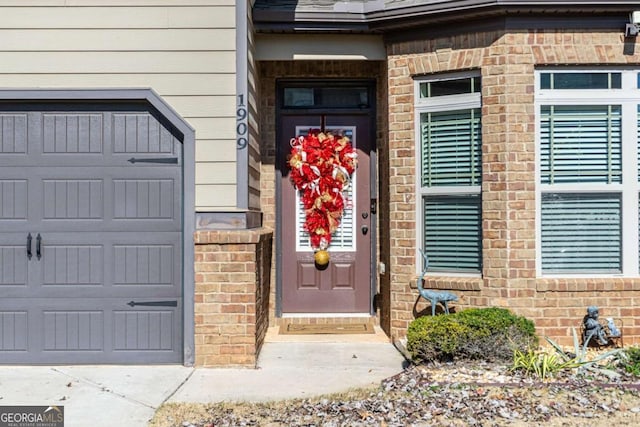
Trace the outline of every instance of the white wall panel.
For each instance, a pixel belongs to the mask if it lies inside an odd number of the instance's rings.
[[[165,97],[194,96],[208,96],[235,97],[235,73],[194,73],[130,74],[126,73],[110,74],[97,73],[93,74],[81,73],[47,74],[32,73],[14,74],[3,74],[0,66],[0,79],[2,87],[27,87],[72,88],[95,88],[150,87]]]
[[[196,158],[197,162],[212,162],[221,161],[235,162],[237,157],[236,141],[234,139],[224,140],[212,140],[198,139],[198,143],[196,145]]]
[[[38,69],[41,73],[162,73],[191,73],[195,72],[210,73],[226,73],[235,71],[235,52],[229,52],[141,52],[121,51],[119,52],[2,52],[2,64],[0,70],[9,73],[28,73]]]
[[[231,185],[235,184],[236,166],[234,162],[225,162],[227,163],[219,162],[212,163],[206,162],[199,162],[196,167],[196,180],[200,182],[213,182]]]
[[[216,210],[221,208],[232,209],[236,207],[236,185],[219,185],[201,184],[196,186],[196,200],[200,200],[199,209],[205,211]]]
[[[146,51],[233,51],[234,47],[229,41],[235,37],[235,29],[111,29],[107,31],[100,29],[0,29],[1,50],[6,51],[31,51],[35,52],[44,51],[133,51],[137,52]]]

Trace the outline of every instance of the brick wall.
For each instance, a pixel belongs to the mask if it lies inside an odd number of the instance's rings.
[[[539,335],[547,335],[569,344],[571,326],[579,327],[588,305],[600,305],[601,315],[622,318],[625,336],[640,341],[640,279],[592,279],[550,280],[536,277],[535,170],[534,68],[540,65],[615,65],[640,64],[639,48],[630,49],[621,32],[577,31],[552,31],[526,32],[489,31],[428,40],[398,43],[388,46],[389,157],[379,168],[389,168],[390,267],[391,281],[391,333],[394,338],[404,336],[409,322],[426,307],[424,302],[416,302],[415,277],[418,262],[415,258],[416,239],[415,130],[413,111],[413,76],[473,69],[480,70],[482,78],[483,120],[483,265],[482,278],[433,277],[426,282],[429,287],[455,290],[462,297],[458,306],[503,306],[534,319]]]
[[[239,366],[254,367],[269,324],[268,320],[268,306],[270,287],[272,248],[272,232],[267,229],[251,230],[213,231],[196,231],[195,236],[195,366]]]

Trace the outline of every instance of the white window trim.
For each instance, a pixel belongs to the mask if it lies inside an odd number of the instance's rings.
[[[417,261],[416,266],[416,275],[422,274],[423,258],[419,250],[422,249],[423,227],[423,196],[430,195],[478,194],[482,197],[481,186],[444,186],[428,188],[422,188],[422,180],[421,125],[420,115],[424,113],[463,110],[481,108],[481,93],[475,93],[440,96],[428,98],[420,98],[420,83],[462,79],[482,76],[478,70],[470,72],[460,72],[430,77],[415,77],[414,82],[414,111],[415,171],[415,178],[416,198],[415,203],[416,241],[415,256]],[[446,272],[427,272],[426,276],[441,276],[466,278],[471,277],[475,278],[482,277],[482,273]]]
[[[629,277],[639,277],[638,198],[640,187],[638,180],[637,148],[638,144],[637,137],[638,107],[640,103],[640,89],[638,89],[638,69],[593,69],[578,67],[577,68],[549,69],[540,69],[535,71],[536,88],[534,105],[535,111],[535,149],[536,163],[535,172],[536,192],[535,196],[536,214],[535,218],[536,234],[536,276],[547,278]],[[542,269],[541,224],[542,196],[544,192],[563,193],[592,193],[597,192],[622,193],[622,246],[621,250],[622,262],[622,273],[615,274],[607,273],[571,274],[543,273]],[[540,110],[543,105],[622,105],[622,184],[564,184],[560,186],[541,184],[540,164],[541,154],[541,123]],[[561,72],[620,72],[622,76],[622,89],[560,90],[540,89],[540,74],[548,71]]]

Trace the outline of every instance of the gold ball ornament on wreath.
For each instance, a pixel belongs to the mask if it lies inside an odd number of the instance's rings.
[[[319,250],[315,252],[314,257],[315,263],[319,266],[325,266],[329,263],[330,259],[330,257],[328,251],[324,250]]]

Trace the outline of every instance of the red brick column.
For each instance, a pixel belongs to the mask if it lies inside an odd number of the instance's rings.
[[[269,302],[272,249],[272,231],[267,229],[256,229],[252,230],[235,230],[197,231],[194,236],[195,244],[195,366],[235,366],[254,367],[269,324],[268,302]]]

